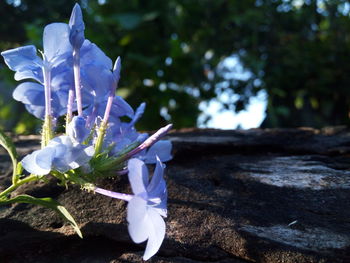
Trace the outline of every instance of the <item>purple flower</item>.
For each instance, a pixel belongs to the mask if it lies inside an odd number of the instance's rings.
[[[140,159],[129,159],[128,166],[129,173],[128,175],[134,196],[128,203],[127,217],[129,234],[135,243],[140,243],[147,240],[146,248],[143,259],[147,260],[155,254],[159,249],[163,241],[165,234],[165,223],[161,216],[167,217],[167,195],[166,184],[163,175],[165,166],[158,158],[154,174],[150,182],[149,181],[149,175],[146,165]]]
[[[39,175],[43,175],[48,174],[51,170],[55,170],[64,173],[71,169],[75,169],[79,167],[87,164],[92,157],[95,149],[91,146],[87,146],[83,145],[77,143],[68,136],[60,136],[53,139],[49,142],[47,146],[40,150],[35,151],[31,154],[26,156],[21,162],[24,169],[33,174]]]

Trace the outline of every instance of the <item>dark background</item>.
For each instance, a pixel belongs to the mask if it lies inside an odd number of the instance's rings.
[[[113,60],[119,55],[123,60],[122,76],[118,92],[135,108],[142,101],[147,102],[147,110],[138,127],[142,129],[155,129],[165,123],[172,122],[175,128],[196,126],[199,113],[198,104],[203,101],[208,101],[224,92],[231,95],[222,104],[222,108],[238,112],[245,108],[250,98],[262,90],[266,90],[268,102],[266,116],[261,127],[288,127],[307,126],[318,127],[349,124],[350,50],[350,5],[348,1],[334,0],[293,0],[166,0],[107,0],[103,1],[87,0],[78,2],[82,7],[86,28],[85,37],[95,43]],[[44,1],[34,0],[0,0],[0,51],[32,43],[42,49],[42,32],[45,25],[52,22],[68,22],[75,1],[67,0]],[[0,127],[6,130],[13,130],[19,133],[32,133],[40,130],[40,121],[29,115],[22,105],[11,98],[11,93],[17,84],[13,79],[13,73],[0,61]],[[236,57],[248,74],[246,78],[233,77],[223,61],[230,56]]]

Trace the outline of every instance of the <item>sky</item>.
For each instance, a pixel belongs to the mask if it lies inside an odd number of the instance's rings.
[[[238,128],[246,129],[255,128],[259,127],[262,121],[264,120],[267,101],[267,96],[266,92],[262,90],[255,97],[251,97],[246,109],[238,113],[228,110],[221,110],[221,103],[214,99],[210,101],[208,106],[201,103],[200,108],[204,113],[199,117],[198,124],[199,128],[207,128],[230,129],[234,129]],[[204,119],[206,115],[211,116],[211,120],[209,120],[206,124],[202,123],[203,117]],[[225,97],[225,94],[220,95]]]
[[[237,113],[233,110],[229,110],[223,109],[221,102],[232,104],[239,98],[239,95],[234,93],[231,88],[224,89],[230,85],[224,82],[218,86],[216,99],[215,97],[208,102],[201,102],[199,108],[202,112],[198,119],[198,127],[203,128],[234,129],[240,128],[245,129],[255,128],[259,127],[265,117],[265,113],[267,104],[267,93],[263,90],[259,91],[257,95],[250,98],[246,109]],[[237,55],[233,55],[220,62],[216,70],[226,79],[246,80],[252,75],[248,70],[244,68]],[[205,119],[209,116],[210,117],[209,121],[205,123]],[[222,93],[221,90],[225,90]]]

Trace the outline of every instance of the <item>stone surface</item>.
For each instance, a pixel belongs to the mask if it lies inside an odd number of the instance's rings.
[[[172,132],[169,136],[174,145],[174,159],[168,163],[166,177],[169,193],[169,212],[166,238],[159,253],[148,262],[215,262],[220,263],[273,262],[312,262],[350,262],[350,131],[341,127],[316,130],[310,128],[236,131],[198,130],[192,129]],[[50,180],[49,184],[38,183],[19,188],[16,193],[26,193],[39,197],[52,196],[67,207],[81,227],[85,239],[79,239],[68,225],[64,224],[59,217],[48,209],[30,205],[20,204],[0,208],[0,262],[141,262],[144,244],[133,244],[128,235],[125,214],[126,206],[124,202],[85,192],[74,186],[67,190],[58,186],[56,181]],[[103,180],[100,184],[103,188],[130,193],[126,176],[117,178]],[[0,188],[5,188],[10,182],[8,167],[10,167],[9,159],[1,150],[0,179]],[[18,137],[17,144],[22,155],[35,149],[38,137]]]

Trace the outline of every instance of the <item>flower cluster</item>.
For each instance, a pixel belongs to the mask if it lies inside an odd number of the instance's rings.
[[[84,33],[85,28],[81,8],[77,3],[73,9],[69,23],[53,23],[46,26],[43,35],[43,51],[38,52],[35,46],[30,45],[5,51],[1,53],[8,67],[15,72],[15,80],[22,81],[13,92],[13,98],[23,103],[30,114],[43,120],[41,149],[26,156],[14,168],[13,185],[0,194],[0,204],[19,201],[18,197],[10,198],[10,193],[20,185],[28,181],[41,180],[49,174],[58,178],[64,186],[70,183],[79,184],[83,189],[127,201],[127,217],[129,233],[134,242],[139,243],[148,240],[144,257],[146,261],[158,251],[165,236],[165,224],[163,219],[167,214],[167,195],[166,184],[163,177],[165,165],[161,163],[171,159],[171,142],[167,140],[159,140],[171,129],[172,125],[165,126],[152,135],[140,133],[135,129],[135,125],[144,112],[146,104],[142,103],[135,111],[123,98],[115,95],[119,83],[121,68],[121,58],[117,58],[114,64],[97,46],[85,38]],[[121,176],[127,173],[134,195],[113,192],[97,187],[97,179],[106,176]],[[55,132],[58,120],[62,116],[66,116],[65,134],[60,135]],[[156,164],[154,173],[150,181],[146,164]],[[43,200],[39,201],[35,198],[26,196],[20,200],[34,203],[43,204]],[[75,224],[74,220],[64,212],[66,219]],[[53,206],[53,202],[45,204],[48,207]],[[31,174],[26,175],[23,169]],[[129,118],[128,122],[122,121]]]

